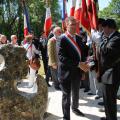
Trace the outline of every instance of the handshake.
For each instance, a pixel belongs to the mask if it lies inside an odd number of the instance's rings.
[[[90,69],[90,65],[88,63],[84,62],[80,62],[78,66],[79,68],[85,72],[88,72]]]

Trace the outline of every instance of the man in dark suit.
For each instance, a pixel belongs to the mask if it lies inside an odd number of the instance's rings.
[[[101,120],[117,120],[117,108],[116,103],[117,93],[120,83],[120,33],[117,31],[116,26],[116,22],[112,19],[108,19],[104,22],[103,27],[104,36],[103,34],[103,40],[100,46],[100,73],[101,81],[103,84],[103,98],[105,106],[105,110],[106,118],[101,118]]]
[[[88,69],[88,64],[87,66],[84,62],[80,62],[83,61],[85,56],[83,50],[84,52],[84,46],[81,39],[83,39],[82,38],[76,35],[75,36],[76,30],[76,20],[72,17],[68,17],[65,22],[66,24],[67,29],[66,33],[61,36],[60,41],[58,53],[59,62],[58,69],[58,75],[61,86],[62,92],[63,92],[62,101],[63,116],[63,120],[70,120],[70,116],[71,92],[72,94],[72,111],[76,114],[81,116],[85,116],[84,115],[78,108],[79,104],[79,94],[80,82],[82,73],[81,70],[82,69],[85,71],[89,70]],[[81,66],[81,69],[80,68]]]

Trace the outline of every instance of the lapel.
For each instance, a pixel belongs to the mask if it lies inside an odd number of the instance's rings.
[[[118,32],[117,31],[113,33],[108,39],[108,41],[113,41],[119,39],[119,37],[117,35]]]

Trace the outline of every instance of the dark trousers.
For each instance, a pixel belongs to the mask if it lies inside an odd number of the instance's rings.
[[[83,76],[84,74],[83,80],[81,80],[80,86],[81,88],[85,88],[85,90],[89,90],[90,89],[89,76],[88,72],[86,73],[82,73]]]
[[[52,69],[54,68],[50,67],[52,77],[53,83],[55,88],[59,88],[58,73],[58,70],[56,69]]]
[[[112,84],[103,84],[103,98],[105,105],[105,112],[107,120],[117,120],[117,102],[116,104],[117,100],[116,97],[117,99],[117,93],[120,83],[119,81],[118,83]]]
[[[48,58],[44,55],[46,54],[42,54],[42,57],[44,69],[46,78],[44,79],[46,79],[46,83],[49,84],[49,78],[53,79],[52,78],[50,68],[50,66],[48,66]]]
[[[49,78],[53,79],[52,78],[51,73],[50,66],[48,66],[46,76],[46,81],[48,85],[49,81]]]
[[[70,120],[70,111],[71,97],[71,93],[72,95],[72,109],[78,108],[79,104],[79,91],[80,83],[81,75],[77,74],[79,75],[77,75],[73,73],[74,74],[70,76],[68,80],[67,78],[61,85],[61,88],[63,93],[62,98],[62,105],[63,115],[63,119],[68,120]]]

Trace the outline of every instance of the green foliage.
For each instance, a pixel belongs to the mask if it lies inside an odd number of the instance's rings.
[[[0,0],[0,33],[7,35],[8,39],[9,39],[11,34],[17,34],[20,40],[24,39],[23,38],[23,22],[24,24],[23,17],[23,8],[21,0]],[[45,10],[46,5],[45,4],[45,0],[25,0],[26,5],[28,9],[30,18],[30,24],[32,29],[35,33],[36,36],[39,36],[43,30],[43,29],[45,18],[46,8]],[[51,8],[52,17],[53,23],[58,23],[58,21],[60,18],[60,7],[58,1],[59,0],[50,0],[51,2],[50,6]]]
[[[117,23],[118,27],[119,30],[120,28],[120,0],[112,0],[109,5],[109,6],[105,8],[101,11],[99,13],[99,17],[106,18],[104,19],[109,18],[110,18],[114,19]]]

